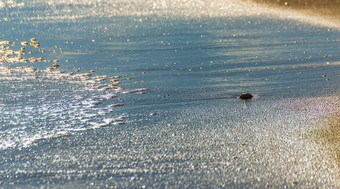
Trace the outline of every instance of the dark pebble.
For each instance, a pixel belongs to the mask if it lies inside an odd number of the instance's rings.
[[[248,100],[252,98],[254,98],[252,97],[254,96],[249,93],[243,93],[238,97],[243,100]]]

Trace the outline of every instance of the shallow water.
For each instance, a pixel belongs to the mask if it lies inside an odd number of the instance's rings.
[[[0,118],[1,150],[0,183],[6,186],[22,187],[26,186],[77,187],[83,186],[128,188],[155,187],[223,187],[335,187],[339,186],[339,165],[325,147],[316,142],[312,133],[326,125],[326,117],[338,110],[339,74],[339,32],[336,28],[326,27],[297,15],[292,20],[282,19],[282,11],[274,17],[271,11],[254,5],[230,1],[228,6],[223,6],[227,1],[212,1],[216,4],[180,1],[176,6],[170,2],[128,1],[117,3],[84,1],[12,3],[2,0],[1,40],[3,44],[1,55],[4,63],[0,69]],[[5,51],[19,51],[21,47],[25,48],[21,55],[29,61],[21,64],[13,53],[5,59]],[[241,101],[236,97],[243,92],[256,93],[256,98],[247,102]],[[40,47],[20,43],[35,37]],[[31,57],[43,57],[44,61],[30,62]],[[30,66],[35,68],[19,67]]]

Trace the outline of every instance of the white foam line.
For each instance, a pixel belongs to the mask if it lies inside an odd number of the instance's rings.
[[[109,118],[103,119],[104,123],[99,123],[91,122],[90,124],[94,125],[93,126],[86,128],[78,128],[74,129],[70,128],[66,129],[68,131],[59,131],[53,134],[49,134],[44,136],[36,136],[31,138],[27,138],[22,141],[22,148],[26,148],[31,146],[37,142],[41,140],[55,138],[66,137],[70,136],[73,132],[82,132],[94,129],[98,129],[104,127],[106,127],[112,125],[125,124],[124,120],[122,119],[126,117],[125,114],[122,115],[116,118]],[[6,141],[6,142],[0,145],[0,149],[3,149],[12,148],[18,145],[13,141]]]
[[[47,139],[54,138],[66,137],[71,135],[71,133],[66,131],[61,131],[57,132],[57,133],[44,136],[39,137],[39,136],[37,137],[29,138],[21,144],[23,144],[23,146],[21,147],[25,148],[31,146],[35,143],[41,140]]]
[[[138,88],[140,89],[136,89],[125,91],[121,92],[124,94],[126,94],[135,93],[148,91],[150,89],[144,88]]]

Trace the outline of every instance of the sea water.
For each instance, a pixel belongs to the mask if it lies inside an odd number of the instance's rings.
[[[295,12],[271,9],[247,2],[230,0],[210,1],[49,1],[36,1],[27,2],[21,1],[0,1],[1,14],[0,120],[0,184],[6,187],[67,187],[162,188],[185,188],[304,187],[339,187],[339,176],[338,147],[328,146],[316,136],[326,124],[327,116],[337,112],[339,100],[339,31],[337,27],[319,18],[307,18]],[[249,101],[242,101],[236,97],[244,92],[254,93],[255,98]]]

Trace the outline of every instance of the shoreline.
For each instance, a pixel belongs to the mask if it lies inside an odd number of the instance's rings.
[[[262,4],[262,5],[280,9],[287,10],[297,11],[309,17],[314,17],[321,18],[330,22],[335,25],[340,27],[340,0],[312,0],[310,1],[302,0],[252,0],[251,1],[257,4]],[[326,118],[326,120],[321,127],[315,129],[312,133],[312,138],[328,152],[330,156],[334,159],[337,166],[340,170],[340,114],[337,110],[333,110],[321,116]],[[340,98],[336,97],[335,98],[334,104],[340,104]],[[317,102],[322,104],[319,104],[316,106],[325,106],[324,102]],[[338,105],[332,106],[331,104],[332,108],[331,109]]]

